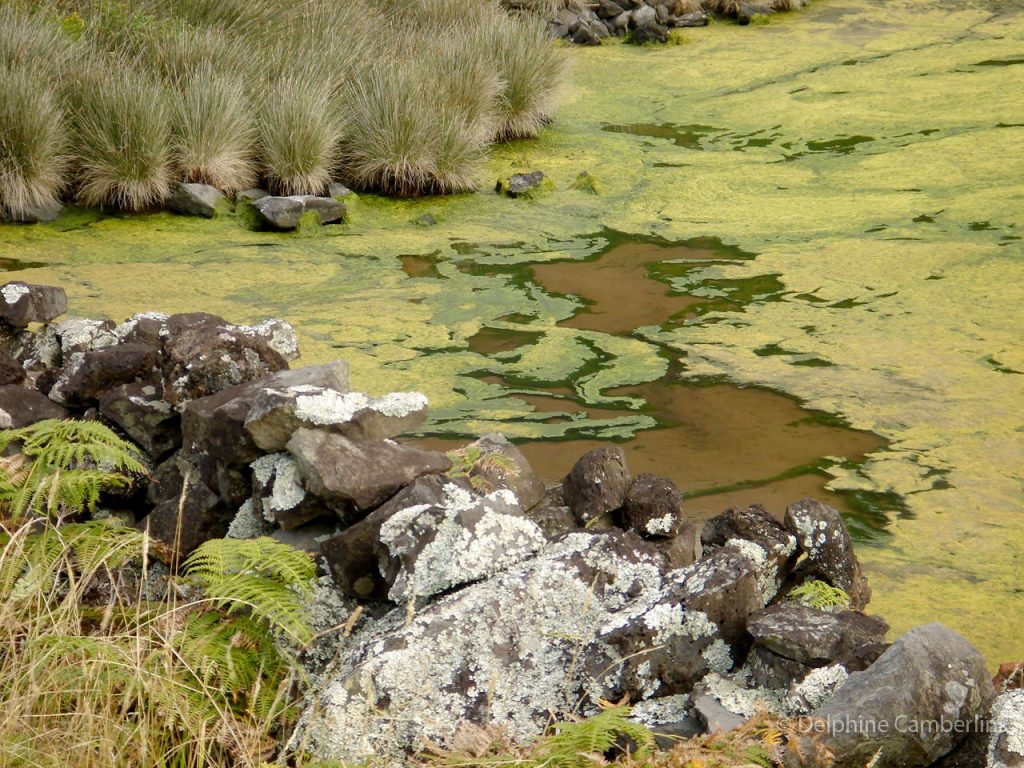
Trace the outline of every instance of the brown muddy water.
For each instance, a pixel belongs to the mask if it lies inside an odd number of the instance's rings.
[[[622,446],[633,474],[652,473],[672,478],[684,491],[687,516],[706,519],[732,506],[759,503],[781,518],[787,505],[808,495],[826,500],[849,515],[857,514],[846,496],[825,489],[830,477],[821,467],[836,462],[855,464],[887,444],[880,436],[843,426],[802,408],[793,399],[771,391],[726,383],[699,385],[679,382],[679,356],[668,352],[669,363],[665,377],[638,386],[607,389],[603,394],[643,404],[629,410],[650,415],[659,426],[638,432]],[[558,261],[529,265],[533,281],[548,293],[574,299],[582,308],[557,326],[627,336],[639,328],[699,321],[693,309],[707,303],[707,299],[674,291],[659,275],[674,267],[722,262],[722,248],[626,242],[589,261]],[[568,384],[518,391],[499,375],[482,375],[484,382],[509,389],[537,414],[549,414],[549,423],[565,420],[589,421],[621,417],[622,410],[582,404]],[[608,443],[594,438],[569,440],[519,440],[519,446],[537,472],[548,482],[560,481],[583,453]],[[535,333],[486,327],[468,339],[469,349],[481,355],[505,355],[534,342]],[[403,269],[411,276],[438,276],[431,259],[402,257]],[[416,442],[448,451],[465,442],[446,438],[426,438]]]

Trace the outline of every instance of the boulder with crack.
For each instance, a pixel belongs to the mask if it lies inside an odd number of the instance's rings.
[[[784,521],[787,530],[795,536],[800,548],[809,560],[817,574],[834,586],[845,590],[849,596],[851,608],[862,609],[870,602],[871,591],[858,559],[854,552],[852,540],[839,511],[812,499],[805,499],[788,506]]]
[[[398,511],[380,527],[379,543],[387,556],[390,579],[389,599],[398,602],[431,596],[460,585],[485,578],[525,560],[545,546],[547,540],[538,525],[524,517],[514,493],[505,489],[494,491],[482,497],[449,485],[440,504],[418,504]]]

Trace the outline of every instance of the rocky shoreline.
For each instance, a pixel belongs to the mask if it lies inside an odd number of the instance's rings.
[[[148,481],[132,496],[105,499],[105,513],[149,531],[170,565],[210,538],[271,536],[315,555],[322,574],[311,611],[321,635],[302,657],[316,685],[289,747],[325,759],[358,760],[370,755],[396,760],[425,742],[450,747],[466,730],[499,725],[518,743],[537,737],[552,715],[592,714],[600,701],[630,701],[634,718],[663,735],[686,736],[738,727],[763,709],[793,720],[785,764],[857,766],[1024,766],[1024,692],[1013,669],[996,691],[982,657],[965,639],[938,623],[916,628],[889,644],[885,620],[864,612],[872,595],[839,512],[812,499],[793,503],[779,522],[758,506],[730,509],[706,522],[687,519],[680,490],[669,478],[631,474],[620,449],[613,445],[584,454],[562,482],[549,487],[502,435],[488,435],[445,455],[398,439],[426,423],[427,399],[415,391],[375,397],[351,391],[344,362],[290,369],[299,354],[294,330],[282,319],[244,327],[207,314],[139,314],[123,322],[59,318],[68,308],[63,289],[12,282],[0,288],[0,428],[17,428],[48,418],[100,418],[138,445],[153,465]]]

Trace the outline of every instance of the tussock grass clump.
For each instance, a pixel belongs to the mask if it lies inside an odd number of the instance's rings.
[[[59,101],[51,112],[53,125],[67,125],[70,162],[64,162],[54,130],[38,130],[38,145],[53,147],[49,173],[37,161],[33,184],[9,185],[13,201],[53,199],[65,187],[82,203],[137,211],[162,203],[180,181],[206,182],[228,193],[259,183],[276,194],[322,193],[334,177],[357,188],[405,196],[474,189],[489,145],[496,141],[534,136],[550,117],[565,67],[564,55],[547,36],[542,20],[527,14],[510,15],[494,0],[14,0],[0,8],[0,64],[30,72],[38,93],[23,119],[40,121],[44,100],[66,99],[67,121],[62,121]],[[10,177],[26,179],[32,174],[23,169]]]
[[[539,131],[550,119],[559,96],[567,64],[565,52],[550,44],[545,24],[541,19],[527,17],[516,19],[504,17],[495,20],[488,30],[491,41],[490,48],[496,69],[505,86],[499,101],[498,126],[494,138],[499,141],[535,137]]]
[[[34,75],[24,68],[0,65],[0,217],[21,218],[34,208],[44,208],[56,205],[65,182],[67,139],[64,114],[59,98],[46,86],[41,87]]]
[[[330,182],[337,163],[343,123],[326,88],[315,82],[297,78],[285,78],[271,87],[264,101],[259,127],[264,176],[271,190],[279,194],[311,194],[322,193]]]
[[[244,90],[238,80],[200,70],[183,81],[175,99],[173,119],[175,162],[183,181],[207,183],[229,194],[253,186],[257,177],[254,157],[257,134],[257,126]]]
[[[75,103],[74,113],[77,165],[77,199],[87,206],[111,205],[128,210],[140,210],[162,202],[170,196],[174,177],[172,163],[171,111],[167,94],[158,82],[129,72],[125,63],[120,71],[91,72],[80,82],[74,95]]]

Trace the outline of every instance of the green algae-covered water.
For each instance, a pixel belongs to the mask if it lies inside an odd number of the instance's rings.
[[[512,437],[575,440],[571,446],[526,445],[536,461],[553,475],[592,441],[624,440],[634,469],[664,471],[686,486],[695,515],[766,496],[772,504],[820,490],[849,512],[875,592],[872,608],[888,618],[896,633],[937,618],[966,634],[994,663],[1024,657],[1024,274],[1024,3],[830,0],[762,26],[717,25],[687,32],[683,45],[642,50],[617,44],[573,51],[573,82],[557,120],[539,140],[500,148],[483,182],[520,170],[543,169],[556,189],[537,201],[508,200],[490,193],[404,203],[361,197],[347,226],[287,235],[247,232],[237,220],[195,221],[164,214],[118,218],[77,211],[48,226],[0,227],[0,264],[15,278],[65,285],[75,314],[122,317],[139,310],[208,310],[239,322],[280,315],[297,325],[306,363],[342,356],[352,364],[354,384],[374,392],[415,387],[432,398],[432,439],[499,429]],[[600,196],[570,187],[584,169],[600,181]]]

